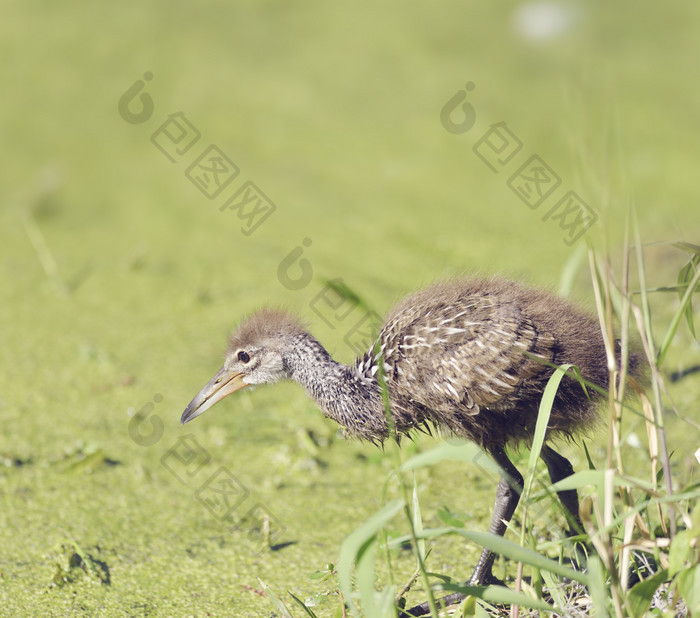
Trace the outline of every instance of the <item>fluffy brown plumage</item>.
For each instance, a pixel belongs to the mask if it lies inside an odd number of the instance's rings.
[[[408,428],[417,421],[427,421],[486,446],[527,440],[532,433],[542,392],[553,371],[552,365],[574,363],[585,378],[606,389],[609,375],[603,339],[597,321],[568,302],[544,292],[501,279],[493,278],[459,280],[436,284],[406,298],[391,312],[379,337],[382,343],[391,398],[398,408],[397,428]],[[550,430],[567,434],[595,422],[595,397],[589,399],[577,381],[568,379],[563,381],[550,416]]]
[[[394,425],[399,435],[432,426],[471,439],[486,449],[503,469],[490,531],[502,535],[518,501],[523,479],[503,451],[506,444],[530,441],[542,393],[557,364],[576,364],[584,378],[606,390],[609,378],[604,342],[597,321],[570,303],[551,294],[499,278],[470,278],[437,283],[402,300],[389,314],[374,346],[352,365],[338,364],[297,319],[284,312],[266,309],[244,320],[231,336],[224,366],[183,412],[182,423],[187,422],[239,388],[289,377],[302,385],[326,415],[338,422],[349,436],[380,442],[390,435],[377,376],[382,362]],[[547,437],[557,434],[569,435],[594,423],[599,396],[592,390],[585,391],[576,379],[564,377],[552,407]],[[541,452],[554,483],[572,472],[571,464],[548,445]],[[494,555],[485,550],[470,582],[489,583]],[[574,527],[580,526],[576,491],[566,491],[558,493]],[[639,362],[632,354],[629,373],[634,373]]]

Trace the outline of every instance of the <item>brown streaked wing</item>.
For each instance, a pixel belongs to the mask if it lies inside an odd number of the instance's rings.
[[[482,407],[499,407],[516,394],[523,382],[546,370],[547,366],[537,360],[552,361],[554,338],[548,333],[538,332],[532,321],[513,304],[496,303],[489,297],[468,297],[456,306],[434,306],[417,322],[411,312],[399,314],[387,325],[385,337],[386,350],[385,361],[393,368],[392,379],[399,394],[432,409],[459,408],[465,412],[475,414]]]

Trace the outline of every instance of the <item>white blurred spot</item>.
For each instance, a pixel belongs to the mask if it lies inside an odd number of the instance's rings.
[[[627,444],[633,448],[641,448],[642,444],[639,438],[636,433],[630,433],[626,440]]]
[[[579,20],[579,11],[572,5],[555,2],[532,2],[520,6],[516,11],[513,18],[516,32],[526,39],[540,41],[551,39],[564,35],[572,29]]]
[[[696,458],[700,464],[700,448],[696,450],[695,454]]]

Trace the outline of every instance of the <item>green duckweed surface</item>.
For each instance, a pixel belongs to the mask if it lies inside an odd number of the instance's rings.
[[[625,210],[634,202],[645,242],[700,241],[698,198],[698,7],[684,2],[637,2],[633,10],[604,2],[407,5],[362,3],[344,7],[322,2],[95,3],[7,1],[0,22],[1,76],[0,339],[0,615],[10,616],[273,616],[276,610],[260,593],[259,577],[279,595],[305,598],[333,587],[308,578],[335,560],[345,536],[380,508],[394,459],[368,444],[347,443],[293,383],[241,392],[186,427],[178,425],[182,409],[220,365],[226,335],[240,317],[266,303],[286,306],[304,317],[335,357],[350,363],[363,310],[330,307],[325,282],[340,278],[381,315],[398,297],[431,280],[465,272],[496,272],[554,288],[583,242],[555,205],[571,190],[600,216],[586,235],[620,266]],[[441,464],[417,474],[425,525],[439,525],[438,508],[464,514],[465,526],[483,530],[488,524],[495,483],[475,466]],[[428,567],[458,579],[469,575],[480,550],[450,538],[437,542]],[[646,247],[649,285],[672,285],[688,256],[664,244]],[[669,413],[674,468],[683,480],[692,475],[698,430]],[[515,173],[536,154],[562,182],[541,203]],[[679,372],[698,364],[697,349],[684,325],[674,341],[665,367]],[[670,385],[678,410],[697,421],[698,373]],[[644,423],[629,417],[626,462],[644,475]],[[571,281],[569,295],[593,309],[593,297],[584,258]],[[659,338],[679,302],[673,293],[652,297]],[[441,123],[441,110],[461,90],[468,115],[455,108],[451,133]],[[406,581],[415,566],[409,550],[393,556],[396,581]],[[435,441],[424,436],[404,446],[404,456],[430,448]],[[603,464],[604,435],[587,441],[596,463]],[[580,444],[563,447],[579,468],[585,461]],[[264,514],[269,516],[271,550],[259,533]],[[331,615],[333,596],[315,608],[319,616]],[[241,207],[247,188],[261,198]]]

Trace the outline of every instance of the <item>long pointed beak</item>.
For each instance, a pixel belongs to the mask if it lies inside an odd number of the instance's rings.
[[[181,425],[186,423],[203,413],[230,394],[249,385],[243,381],[241,373],[237,373],[222,367],[200,392],[195,396],[184,411],[181,418]]]

